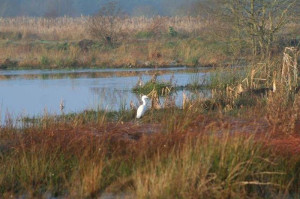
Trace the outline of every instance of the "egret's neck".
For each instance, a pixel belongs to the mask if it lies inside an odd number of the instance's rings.
[[[142,99],[144,107],[146,104],[146,100],[144,99]]]

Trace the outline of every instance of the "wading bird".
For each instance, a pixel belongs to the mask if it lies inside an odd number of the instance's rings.
[[[136,117],[137,119],[141,118],[144,114],[146,110],[147,106],[146,108],[146,99],[147,99],[149,98],[145,95],[143,96],[142,97],[143,104],[139,106],[138,110],[137,108],[137,113]]]
[[[62,100],[61,99],[60,106],[60,110],[63,111],[65,107],[64,101]]]

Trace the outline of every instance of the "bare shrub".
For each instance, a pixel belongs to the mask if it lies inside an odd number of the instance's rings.
[[[149,27],[148,31],[152,33],[155,37],[161,36],[163,33],[167,31],[166,20],[166,18],[158,16],[158,17],[153,18],[153,20]]]
[[[297,14],[293,8],[295,5],[296,1],[292,0],[278,0],[274,1],[264,0],[257,1],[253,0],[240,0],[236,1],[218,0],[209,1],[208,5],[216,5],[211,7],[210,14],[214,15],[224,23],[226,27],[230,27],[230,34],[228,39],[232,40],[233,49],[243,52],[246,49],[252,50],[252,56],[260,56],[262,60],[271,58],[271,50],[275,45],[277,34],[281,31],[285,29],[285,25],[291,22]],[[247,50],[246,53],[251,54]]]
[[[120,34],[122,26],[120,26],[118,22],[124,17],[124,15],[120,8],[118,6],[116,2],[110,2],[103,6],[99,11],[96,15],[97,16],[91,17],[88,21],[88,30],[90,35],[95,39],[102,41],[106,44],[111,46],[115,44],[120,38],[118,38],[122,35]]]
[[[298,84],[298,62],[297,64],[298,59],[299,51],[297,48],[291,47],[286,47],[284,51],[283,62],[283,64],[281,72],[281,83],[285,83],[289,88],[290,90],[293,88],[297,88]]]

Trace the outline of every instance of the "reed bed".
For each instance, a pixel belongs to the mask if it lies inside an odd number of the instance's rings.
[[[26,17],[8,18],[0,18],[0,26],[1,32],[14,33],[20,33],[22,38],[35,38],[53,40],[80,40],[86,38],[90,38],[86,31],[88,22],[90,17],[83,16],[81,17],[73,18],[69,17],[49,18]],[[193,33],[198,32],[208,25],[208,22],[198,17],[159,17],[148,18],[144,17],[132,17],[116,18],[114,22],[116,27],[122,32],[125,32],[134,35],[139,32],[147,31],[152,28],[156,24],[163,28],[164,31],[167,31],[169,27],[173,27],[177,31],[188,33]],[[108,22],[107,17],[102,17],[101,20]]]

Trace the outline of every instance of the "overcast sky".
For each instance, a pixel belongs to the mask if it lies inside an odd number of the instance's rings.
[[[0,16],[4,17],[25,16],[62,16],[66,15],[69,16],[92,15],[96,13],[102,6],[106,4],[110,0],[0,0]],[[115,0],[120,6],[123,11],[130,15],[144,15],[148,16],[155,15],[176,15],[183,11],[183,8],[190,6],[193,2],[201,0]]]

